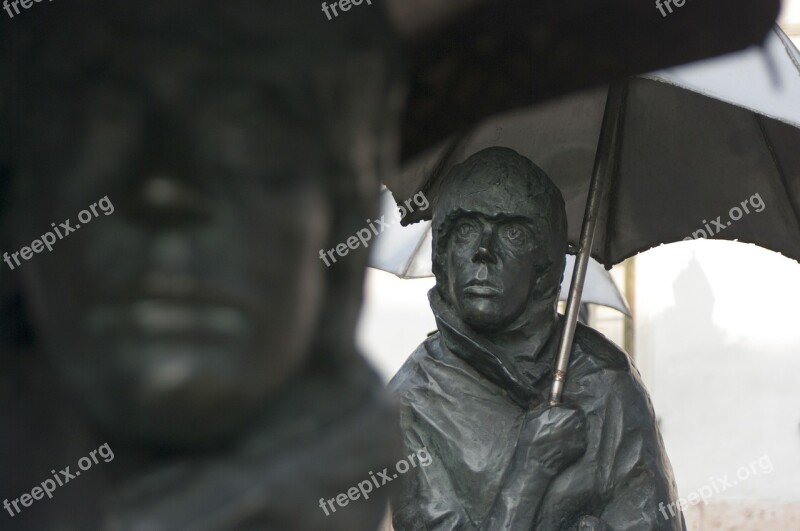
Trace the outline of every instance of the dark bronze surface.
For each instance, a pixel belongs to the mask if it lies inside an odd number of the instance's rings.
[[[105,442],[115,451],[114,461],[99,465],[42,502],[11,518],[3,513],[2,530],[154,530],[373,529],[382,516],[388,488],[327,517],[318,507],[319,498],[334,497],[396,460],[396,421],[375,376],[354,349],[353,332],[360,306],[366,250],[361,249],[329,269],[322,268],[316,253],[345,241],[375,215],[378,180],[394,164],[402,105],[407,103],[403,152],[421,150],[492,112],[531,102],[507,97],[529,89],[513,80],[521,56],[507,53],[520,38],[549,43],[554,36],[540,25],[506,27],[510,13],[528,13],[523,2],[503,2],[491,27],[473,32],[474,12],[446,29],[441,37],[389,20],[377,2],[326,20],[317,3],[240,0],[225,2],[75,0],[46,3],[0,23],[0,117],[1,251],[17,249],[106,195],[116,209],[13,271],[0,270],[0,473],[4,497],[16,497]],[[506,296],[524,284],[542,300],[486,296],[493,287],[465,286],[482,268],[466,261],[452,282],[470,322],[494,335],[535,315],[548,316],[559,266],[541,266],[538,250],[510,243],[530,229],[530,243],[542,243],[525,219],[499,221],[483,210],[471,221],[508,241],[501,284]],[[586,445],[578,437],[562,438],[586,430],[584,415],[573,408],[526,414],[525,428],[549,473],[576,459]],[[603,59],[584,77],[550,85],[532,95],[538,99],[657,63],[633,61],[634,53],[609,68]],[[761,16],[753,29],[729,43],[678,56],[687,59],[758,41]],[[536,45],[534,49],[553,70],[544,79],[560,76],[569,57]],[[519,385],[508,394],[528,405],[535,398],[529,386]],[[486,75],[501,79],[511,90],[483,90]],[[513,38],[485,49],[486,30]],[[541,364],[528,367],[524,377],[539,382],[546,372]],[[539,467],[540,457],[520,456],[521,470]],[[430,107],[451,87],[452,106]],[[583,340],[599,350],[613,351],[599,339]],[[478,74],[463,65],[479,55]],[[414,87],[409,102],[403,102],[403,84]],[[534,342],[546,341],[546,327],[539,327]],[[530,76],[526,44],[522,77]],[[459,260],[466,247],[453,250],[448,260]],[[493,378],[508,378],[499,364]],[[498,58],[499,70],[482,68]],[[404,57],[416,64],[405,73]],[[477,92],[488,105],[474,105]],[[522,274],[532,264],[537,277]],[[515,518],[502,510],[494,518]],[[633,415],[645,423],[648,412]]]
[[[3,394],[0,407],[0,499],[18,497],[104,442],[116,452],[113,462],[99,464],[16,516],[0,513],[0,529],[48,530],[249,530],[374,529],[384,516],[388,487],[327,517],[318,499],[336,497],[375,471],[394,464],[399,447],[395,417],[378,378],[356,351],[352,338],[360,304],[366,249],[354,252],[330,270],[320,266],[317,250],[339,244],[374,215],[383,156],[396,128],[398,75],[391,32],[378,9],[355,11],[337,27],[293,2],[78,2],[45,4],[4,26],[4,169],[2,251],[15,250],[105,195],[116,208],[11,271],[3,263]]]
[[[439,332],[423,342],[389,384],[401,407],[401,426],[408,451],[427,449],[433,463],[403,477],[400,491],[393,501],[395,529],[463,530],[682,529],[682,516],[664,518],[659,509],[677,500],[675,485],[647,393],[627,355],[590,327],[578,325],[563,405],[549,408],[547,398],[562,320],[555,310],[566,250],[566,217],[560,192],[541,169],[510,149],[489,147],[456,166],[443,181],[433,207],[433,262],[437,283],[429,295]]]

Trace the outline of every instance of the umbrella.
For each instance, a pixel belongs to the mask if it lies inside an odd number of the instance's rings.
[[[405,199],[409,190],[423,190],[428,197],[435,197],[439,176],[476,151],[494,145],[509,147],[532,159],[552,177],[566,199],[570,239],[579,252],[557,364],[552,403],[560,401],[589,254],[607,267],[657,245],[700,237],[751,242],[800,261],[800,53],[780,30],[774,27],[763,48],[635,78],[486,121],[412,161],[405,170],[385,182],[398,198]],[[417,211],[402,221],[407,224],[420,219]]]
[[[408,37],[411,78],[401,134],[402,155],[405,160],[462,128],[500,112],[531,105],[549,98],[611,81],[618,78],[689,62],[741,49],[764,40],[777,16],[780,4],[779,0],[705,0],[687,3],[672,13],[660,12],[656,2],[636,0],[571,0],[567,2],[540,0],[388,0],[387,7],[399,32]]]
[[[390,221],[375,239],[372,245],[368,266],[394,274],[400,278],[409,279],[429,277],[433,276],[431,255],[432,249],[431,221],[426,221],[405,227]],[[631,318],[630,310],[625,300],[608,272],[596,260],[590,260],[581,303],[591,303],[605,306],[619,311]],[[559,298],[566,301],[576,257],[570,255],[567,260]],[[395,204],[390,192],[386,189],[381,196],[381,210],[385,218],[391,220]]]

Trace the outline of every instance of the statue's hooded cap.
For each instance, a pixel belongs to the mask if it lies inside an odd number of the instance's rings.
[[[495,147],[480,151],[452,168],[442,182],[433,203],[433,270],[439,285],[444,285],[446,275],[445,258],[447,235],[455,219],[464,213],[478,213],[490,218],[515,217],[527,219],[534,233],[538,256],[536,286],[531,295],[538,300],[552,299],[553,303],[558,294],[565,263],[567,225],[564,201],[560,192],[544,171],[527,158],[510,149]]]

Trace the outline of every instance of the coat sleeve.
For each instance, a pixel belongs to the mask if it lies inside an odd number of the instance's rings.
[[[605,407],[601,408],[602,422],[600,448],[605,450],[608,466],[601,475],[605,502],[600,513],[593,515],[600,518],[614,531],[685,531],[683,517],[677,502],[677,492],[652,405],[635,368],[628,366],[627,370],[613,370],[605,373],[606,388],[612,391],[606,396]]]
[[[394,527],[396,531],[428,530],[437,531],[473,530],[478,528],[470,520],[465,511],[454,495],[455,491],[448,473],[442,465],[442,461],[436,454],[436,450],[426,443],[420,430],[416,428],[417,424],[408,421],[415,413],[412,406],[404,405],[401,409],[401,424],[404,435],[404,442],[408,453],[426,451],[431,458],[428,466],[418,466],[399,478],[400,483],[396,489],[391,501]]]
[[[400,415],[400,425],[407,454],[425,452],[431,457],[428,464],[415,467],[399,477],[391,496],[392,520],[395,531],[438,531],[475,530],[475,526],[456,497],[456,490],[435,445],[425,433],[436,433],[436,420],[426,417],[425,398],[428,394],[419,380],[419,369],[416,358],[425,354],[425,346],[421,344],[389,384],[389,390],[396,400]]]

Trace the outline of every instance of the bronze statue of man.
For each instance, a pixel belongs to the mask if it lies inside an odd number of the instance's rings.
[[[507,148],[488,148],[450,170],[433,200],[433,269],[437,283],[428,295],[439,329],[417,348],[389,385],[399,402],[404,441],[409,450],[427,449],[433,463],[402,477],[401,490],[392,503],[395,530],[428,530],[498,529],[551,531],[579,529],[610,530],[682,530],[682,515],[665,518],[658,509],[677,500],[672,474],[647,393],[626,354],[595,330],[578,324],[562,407],[549,407],[547,398],[562,320],[556,309],[567,249],[565,208],[562,196],[545,172],[526,158]]]
[[[706,54],[684,46],[675,57],[671,38],[652,42],[649,55],[613,53],[620,45],[601,36],[619,34],[617,17],[598,31],[562,37],[559,28],[575,26],[571,10],[525,16],[537,2],[392,0],[343,12],[329,21],[313,1],[74,0],[47,3],[0,21],[0,252],[25,251],[35,238],[79,213],[105,197],[113,212],[86,225],[14,269],[0,268],[0,495],[10,498],[11,513],[0,512],[2,530],[184,530],[201,531],[371,529],[382,519],[387,488],[349,504],[350,489],[392,461],[395,422],[376,378],[353,346],[353,331],[359,310],[366,251],[361,248],[327,270],[318,262],[317,251],[341,245],[375,215],[378,178],[393,164],[404,84],[412,84],[405,122],[406,155],[425,149],[442,137],[485,116],[625,74],[678,62]],[[113,462],[98,464],[31,507],[39,485],[95,448],[113,449]],[[574,70],[580,77],[554,75],[598,48],[615,62]],[[438,29],[462,10],[456,7],[484,4],[437,38]],[[442,113],[442,94],[460,111]],[[404,74],[404,58],[413,62],[432,57]],[[509,39],[509,20],[518,22]]]
[[[395,44],[383,14],[376,9],[354,10],[335,23],[318,16],[318,5],[305,2],[146,0],[79,0],[43,5],[2,26],[3,62],[0,157],[1,252],[17,252],[67,219],[73,231],[17,267],[0,269],[0,497],[12,509],[0,511],[0,529],[30,531],[149,531],[374,530],[385,516],[389,486],[354,501],[338,496],[400,457],[396,418],[378,377],[358,353],[352,338],[360,304],[367,250],[354,251],[330,269],[320,265],[318,250],[342,243],[375,215],[379,174],[397,123]],[[113,457],[81,472],[75,464],[106,443]],[[107,213],[85,224],[76,218],[103,197]],[[42,499],[41,482],[68,480]]]

